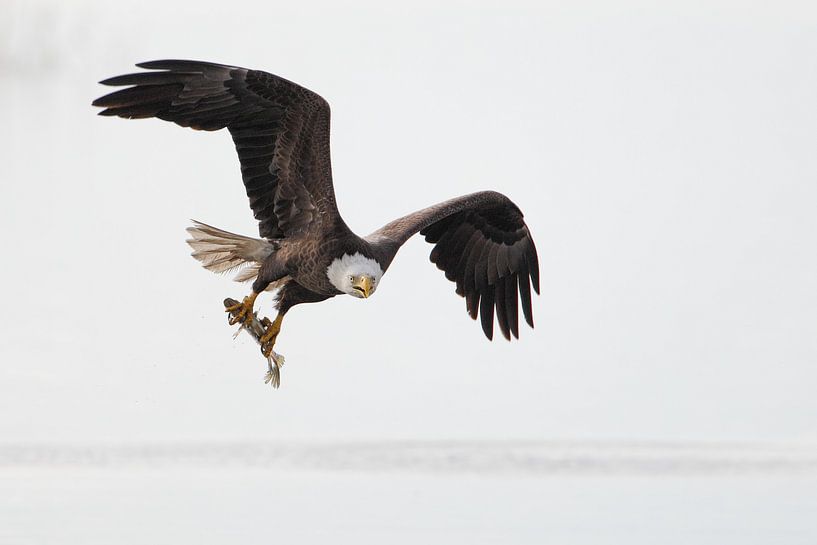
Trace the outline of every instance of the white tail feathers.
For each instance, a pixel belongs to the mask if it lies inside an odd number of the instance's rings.
[[[194,225],[186,229],[192,238],[186,241],[194,250],[191,255],[202,263],[203,267],[216,273],[224,273],[240,268],[234,280],[240,282],[252,280],[257,276],[262,262],[277,248],[269,241],[230,233],[192,219]]]

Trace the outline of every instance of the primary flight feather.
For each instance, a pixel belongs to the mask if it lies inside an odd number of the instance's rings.
[[[105,85],[126,87],[95,100],[92,105],[104,108],[99,115],[129,118],[159,118],[188,128],[210,131],[228,128],[240,160],[242,178],[254,217],[258,220],[261,239],[237,235],[197,222],[189,229],[194,257],[214,273],[242,268],[236,280],[253,280],[252,291],[243,301],[229,308],[232,323],[251,321],[256,297],[265,290],[277,288],[276,319],[268,323],[261,338],[262,352],[270,358],[286,312],[296,304],[322,301],[343,293],[362,298],[371,297],[402,244],[418,231],[434,246],[430,258],[456,286],[456,293],[465,298],[469,316],[480,321],[486,337],[493,339],[494,315],[504,338],[519,337],[519,310],[532,328],[531,288],[539,293],[539,270],[535,246],[519,208],[501,192],[485,191],[454,198],[396,219],[366,237],[359,237],[348,228],[337,209],[332,180],[329,144],[330,108],[322,97],[292,82],[269,73],[213,63],[184,60],[162,60],[137,64],[146,71],[114,77],[100,82]]]

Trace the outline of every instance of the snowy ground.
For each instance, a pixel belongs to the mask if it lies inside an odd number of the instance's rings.
[[[163,445],[96,448],[92,447],[0,447],[0,543],[164,544],[193,543],[350,543],[433,543],[682,544],[765,543],[814,544],[817,540],[817,448],[800,446],[577,443],[408,443],[385,444],[312,445]]]

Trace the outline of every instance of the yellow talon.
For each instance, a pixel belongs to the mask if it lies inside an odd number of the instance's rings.
[[[259,340],[261,346],[261,350],[264,356],[268,358],[271,354],[279,333],[280,333],[283,317],[280,313],[271,324],[268,319],[265,319],[266,330]]]
[[[245,298],[242,302],[225,308],[225,311],[231,315],[228,319],[228,323],[231,325],[241,322],[246,323],[252,319],[254,302],[258,295],[259,294],[254,292]]]

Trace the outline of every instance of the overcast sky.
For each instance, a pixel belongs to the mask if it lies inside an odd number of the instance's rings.
[[[812,2],[747,3],[743,2],[561,2],[473,7],[473,3],[337,6],[333,4],[257,2],[54,2],[11,0],[0,23],[0,222],[5,313],[0,314],[0,435],[3,441],[73,441],[423,438],[817,440],[817,50],[817,13]],[[332,107],[332,153],[337,198],[346,222],[361,235],[407,212],[459,194],[490,188],[503,192],[521,206],[539,248],[543,293],[534,301],[536,330],[522,329],[520,342],[487,341],[444,276],[427,260],[431,247],[418,238],[403,247],[373,299],[336,298],[323,304],[298,306],[287,316],[276,349],[288,356],[280,391],[263,385],[265,363],[250,338],[232,339],[220,301],[245,295],[249,287],[210,274],[190,257],[184,230],[192,217],[232,231],[256,235],[229,133],[198,133],[155,120],[129,121],[97,117],[89,102],[107,91],[96,81],[133,70],[133,63],[160,58],[194,58],[264,69],[297,82],[325,96]],[[258,307],[262,315],[273,315],[268,296]]]

